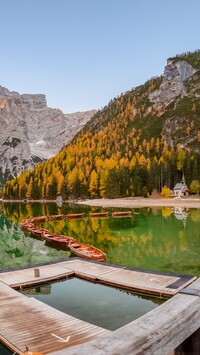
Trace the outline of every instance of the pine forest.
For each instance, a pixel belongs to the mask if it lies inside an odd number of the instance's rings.
[[[38,165],[32,170],[26,171],[5,184],[2,191],[3,199],[54,199],[61,195],[63,199],[92,198],[100,197],[111,198],[130,196],[149,196],[155,193],[163,193],[166,189],[166,194],[170,195],[170,191],[177,182],[181,180],[183,172],[188,186],[200,185],[200,76],[199,72],[200,66],[200,52],[191,53],[172,58],[174,62],[181,60],[188,61],[198,72],[186,81],[187,95],[183,97],[176,97],[170,104],[159,110],[149,101],[149,94],[158,89],[162,81],[162,76],[149,80],[145,84],[124,93],[110,101],[108,105],[97,112],[81,131],[74,138],[70,144],[65,147],[54,157]]]

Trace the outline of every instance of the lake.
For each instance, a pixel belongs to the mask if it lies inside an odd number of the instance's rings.
[[[89,211],[102,211],[102,208],[91,208],[93,207],[71,204],[63,204],[60,208],[54,203],[43,204],[39,203],[1,203],[0,208],[0,269],[8,269],[61,260],[74,257],[70,250],[55,246],[44,241],[33,237],[30,233],[25,232],[20,228],[19,223],[26,217],[55,214],[61,214],[84,212],[86,218],[74,220],[49,221],[39,225],[54,232],[71,236],[79,241],[91,244],[99,248],[107,254],[107,262],[128,267],[174,273],[189,274],[200,276],[200,210],[196,209],[148,208],[132,209],[132,217],[115,218],[111,217],[111,213],[120,209],[106,209],[109,213],[109,217],[105,218],[88,218]]]
[[[0,270],[22,267],[61,260],[74,257],[68,249],[54,246],[36,238],[21,229],[19,224],[24,218],[44,215],[73,213],[85,212],[85,218],[78,220],[70,220],[64,219],[60,221],[44,222],[41,226],[59,234],[64,234],[73,237],[79,241],[91,244],[103,250],[107,255],[107,262],[118,265],[143,269],[174,273],[189,274],[200,276],[200,209],[146,208],[132,209],[132,216],[124,218],[111,218],[111,213],[121,209],[106,209],[109,213],[109,217],[103,218],[88,218],[89,212],[101,211],[104,209],[72,204],[64,204],[59,209],[55,203],[44,204],[40,203],[0,203]],[[83,280],[71,279],[64,283],[43,286],[35,287],[35,292],[31,290],[26,292],[39,299],[55,307],[61,306],[61,310],[90,322],[94,322],[92,318],[99,306],[103,306],[98,313],[102,316],[95,321],[109,329],[116,328],[132,320],[147,312],[160,304],[162,300],[145,296],[141,296],[110,288],[101,285],[91,284]],[[77,307],[75,296],[81,288],[81,307]],[[6,355],[13,353],[0,343],[0,353]],[[126,305],[123,314],[119,314],[117,319],[116,314],[120,304]],[[92,311],[88,312],[88,293],[96,297],[90,297],[89,305],[93,306]],[[68,297],[68,303],[61,296],[65,290]],[[107,318],[108,309],[110,313]],[[92,305],[93,299],[96,302]]]
[[[35,286],[31,288],[26,288],[21,292],[27,296],[36,298],[41,301],[65,313],[85,321],[110,330],[115,330],[138,318],[164,302],[165,300],[160,298],[152,297],[145,295],[139,295],[132,292],[87,281],[76,278],[70,278],[72,279],[57,282],[50,284]]]

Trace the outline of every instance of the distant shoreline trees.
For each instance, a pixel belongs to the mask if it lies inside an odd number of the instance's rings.
[[[200,161],[200,155],[193,153],[189,150],[179,147],[171,148],[159,138],[144,142],[138,145],[137,140],[133,145],[131,151],[130,143],[127,149],[127,142],[124,143],[124,150],[123,154],[119,151],[109,153],[111,157],[107,157],[107,150],[104,146],[104,136],[95,146],[93,140],[84,140],[83,148],[81,150],[79,144],[67,147],[54,158],[38,165],[32,170],[25,172],[14,179],[7,182],[4,186],[2,192],[3,199],[55,199],[59,194],[63,199],[85,197],[93,198],[97,197],[114,198],[124,196],[148,196],[152,194],[153,190],[164,193],[162,189],[166,186],[171,190],[176,182],[180,181],[183,170],[188,185],[194,193],[199,191]],[[95,150],[100,151],[98,156],[94,155]]]

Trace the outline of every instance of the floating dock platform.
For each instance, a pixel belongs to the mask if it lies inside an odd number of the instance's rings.
[[[27,345],[33,351],[40,351],[46,354],[51,354],[62,351],[67,354],[67,348],[88,342],[95,339],[109,336],[112,332],[97,326],[88,323],[63,313],[33,298],[29,298],[15,290],[28,286],[37,285],[72,277],[77,277],[96,282],[140,293],[162,297],[172,297],[192,283],[197,278],[183,275],[162,274],[155,272],[126,268],[75,258],[69,260],[52,264],[16,270],[0,272],[0,317],[1,321],[0,330],[0,340],[14,352],[18,354],[22,355]]]

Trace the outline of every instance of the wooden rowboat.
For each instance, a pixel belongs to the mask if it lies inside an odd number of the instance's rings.
[[[99,249],[93,246],[75,241],[71,241],[68,246],[73,253],[74,254],[80,257],[87,259],[99,261],[103,261],[106,260],[106,254],[104,253]]]
[[[131,216],[132,214],[132,212],[130,211],[120,211],[118,212],[114,212],[112,213],[112,217],[122,217]]]
[[[106,260],[106,254],[99,249],[93,246],[78,242],[72,237],[61,235],[48,231],[47,229],[36,227],[35,223],[43,221],[47,221],[45,216],[41,216],[23,220],[21,224],[22,228],[28,231],[32,234],[39,238],[47,240],[49,242],[57,244],[66,246],[76,255],[83,258],[92,260],[101,261]],[[68,218],[80,218],[84,217],[84,213],[80,213],[78,214],[69,214],[65,216]],[[96,218],[97,216],[104,217],[108,216],[108,212],[92,213]],[[55,218],[52,218],[53,220],[61,217],[63,215],[56,215]]]
[[[68,246],[70,242],[74,242],[75,240],[74,238],[65,236],[63,235],[59,235],[54,233],[48,232],[50,231],[45,231],[41,236],[41,237],[49,242],[59,245],[63,245]]]
[[[84,217],[84,213],[73,213],[75,214],[71,213],[73,214],[66,214],[65,217],[69,219],[83,218]]]
[[[48,230],[41,228],[33,227],[35,228],[29,228],[28,231],[32,233],[34,235],[39,237],[43,237],[42,236],[44,232],[48,232]]]
[[[48,216],[48,219],[51,220],[62,220],[63,219],[63,215],[62,214],[60,215],[52,215]]]
[[[47,218],[46,216],[36,216],[38,217],[33,217],[26,220],[32,223],[36,223],[45,222]]]
[[[91,217],[108,217],[108,212],[90,212],[89,215]]]
[[[31,228],[35,228],[35,225],[33,223],[25,221],[24,220],[21,224],[20,222],[20,226],[25,230],[29,230]]]

